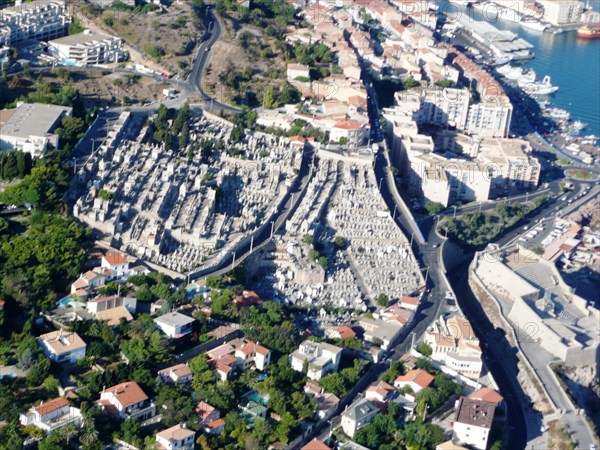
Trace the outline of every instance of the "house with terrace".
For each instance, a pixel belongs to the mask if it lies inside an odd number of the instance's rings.
[[[188,365],[182,363],[158,371],[158,375],[163,382],[168,383],[173,383],[186,384],[191,382],[193,378],[192,373]]]
[[[66,362],[71,363],[75,363],[85,357],[86,349],[87,345],[76,332],[63,331],[63,329],[47,333],[38,337],[37,341],[46,357],[55,362],[62,363]]]
[[[299,346],[298,350],[294,351],[290,356],[290,363],[292,368],[301,373],[307,365],[307,377],[314,380],[318,380],[330,373],[337,372],[341,358],[342,348],[330,344],[306,340]]]
[[[192,331],[194,319],[178,312],[170,312],[154,319],[154,322],[161,331],[171,338],[178,339],[190,334]]]
[[[22,426],[32,425],[48,433],[55,431],[69,424],[80,425],[82,420],[82,415],[80,410],[70,405],[65,398],[59,397],[49,401],[43,402],[38,405],[31,407],[27,412],[20,415],[20,422]]]
[[[138,384],[134,381],[128,381],[109,388],[104,388],[100,395],[100,399],[96,402],[100,409],[110,415],[124,420],[129,419],[135,419],[146,420],[155,415],[156,409],[156,405],[150,401],[148,397]]]
[[[185,424],[177,424],[177,425],[162,431],[156,434],[156,441],[159,445],[161,449],[168,450],[193,450],[195,446],[194,438],[196,433],[192,430],[186,428]]]

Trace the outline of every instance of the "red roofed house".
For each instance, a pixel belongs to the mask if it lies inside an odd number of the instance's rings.
[[[314,438],[314,439],[304,446],[301,450],[332,450],[332,449],[317,438]]]
[[[434,377],[426,371],[419,369],[414,369],[409,371],[406,375],[398,376],[394,382],[394,387],[401,389],[407,386],[411,387],[411,388],[415,394],[422,390],[426,388],[434,381]]]
[[[209,434],[210,435],[217,435],[221,433],[224,429],[226,422],[221,418],[218,419],[209,423],[205,425],[204,429],[205,433]]]
[[[27,412],[20,415],[20,422],[22,426],[32,425],[47,432],[51,432],[71,423],[79,425],[82,419],[80,410],[71,406],[65,398],[59,397],[32,407]]]
[[[373,401],[377,403],[384,404],[388,402],[395,393],[394,387],[382,381],[377,382],[377,383],[370,386],[367,389],[365,398],[369,400]]]
[[[156,434],[156,441],[163,450],[193,450],[195,446],[194,441],[195,435],[195,431],[186,428],[185,424],[177,424],[177,425],[162,431]]]
[[[271,359],[271,351],[265,347],[253,342],[247,342],[235,349],[235,356],[244,362],[243,368],[246,369],[253,363],[258,370],[263,371],[270,365]]]
[[[90,293],[85,291],[92,290],[100,286],[102,286],[106,283],[107,277],[103,274],[92,271],[89,271],[81,275],[76,281],[72,283],[71,288],[71,294],[79,293],[78,295],[85,297]]]
[[[334,124],[330,131],[330,140],[333,142],[339,142],[344,139],[348,145],[355,146],[361,146],[365,141],[368,131],[367,127],[363,123],[350,119],[346,119],[338,121]]]
[[[263,303],[263,300],[253,291],[248,291],[244,290],[241,294],[235,297],[233,301],[237,306],[244,306],[259,305]]]
[[[479,400],[495,404],[498,407],[504,400],[502,396],[497,392],[493,389],[488,387],[484,387],[474,392],[467,397],[474,400]]]
[[[138,384],[134,381],[129,381],[103,390],[97,403],[101,409],[111,415],[116,416],[122,419],[138,419],[145,420],[155,415],[155,404],[150,402],[147,396]]]
[[[127,276],[129,272],[129,264],[128,260],[124,254],[118,253],[113,253],[102,256],[101,267],[112,271],[113,275],[118,278],[120,277]]]
[[[331,338],[336,339],[340,339],[344,340],[349,338],[356,337],[356,334],[352,328],[348,326],[340,326],[340,327],[336,329],[331,332]]]
[[[192,381],[193,377],[192,373],[188,365],[181,363],[158,371],[158,374],[163,382],[168,383],[177,383],[184,384],[188,383]]]
[[[220,412],[218,409],[203,401],[202,401],[196,406],[195,411],[199,418],[201,425],[205,425],[216,420],[220,418]]]
[[[420,301],[418,297],[404,296],[402,296],[399,302],[399,305],[403,308],[413,311],[416,311],[418,307]]]

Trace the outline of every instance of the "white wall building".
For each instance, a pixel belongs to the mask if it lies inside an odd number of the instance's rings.
[[[302,373],[305,363],[308,365],[307,377],[317,381],[329,373],[337,372],[341,358],[343,349],[339,347],[330,344],[310,341],[307,340],[300,344],[299,349],[294,352],[290,355],[290,363],[293,369]]]
[[[64,1],[56,0],[39,0],[27,3],[17,0],[15,6],[5,8],[0,11],[0,45],[12,45],[29,39],[41,41],[46,41],[63,36],[66,32],[71,19],[70,15],[67,13]]]
[[[39,336],[37,339],[38,344],[40,345],[44,354],[51,360],[55,362],[65,362],[74,363],[85,357],[86,348],[86,344],[77,333],[59,330]]]
[[[479,450],[486,450],[490,431],[493,421],[495,410],[495,404],[493,403],[461,397],[457,405],[454,419],[452,440],[461,444],[465,444]]]
[[[579,23],[581,19],[581,14],[583,10],[583,3],[577,0],[538,0],[538,3],[544,7],[544,19],[551,24],[556,26]]]
[[[99,34],[85,30],[84,32],[64,37],[50,41],[48,50],[51,55],[57,58],[63,63],[81,66],[110,63],[116,63],[126,59],[127,54],[123,48],[123,43],[121,39],[117,37]]]
[[[195,431],[186,428],[185,425],[179,424],[162,431],[156,434],[156,442],[160,444],[165,450],[193,450],[194,448]]]
[[[73,108],[54,105],[34,103],[22,103],[16,109],[0,111],[0,150],[15,150],[30,153],[33,159],[41,157],[50,144],[56,149],[59,144],[59,136],[53,133],[65,116],[70,116]]]
[[[351,438],[354,436],[355,432],[372,421],[376,415],[380,413],[380,409],[371,401],[364,398],[360,398],[346,408],[342,415],[341,422],[342,428],[345,434]]]
[[[148,401],[148,397],[137,383],[133,381],[128,381],[103,390],[100,395],[100,400],[97,401],[98,406],[104,411],[111,415],[124,419],[128,418],[145,420],[153,416],[156,408],[154,404]]]
[[[192,332],[192,325],[195,319],[177,312],[171,312],[154,319],[155,324],[170,338],[180,338]]]
[[[65,398],[59,397],[32,407],[27,412],[20,415],[20,422],[22,426],[32,425],[48,433],[58,429],[68,424],[80,425],[82,418],[81,411],[77,408],[71,406]]]

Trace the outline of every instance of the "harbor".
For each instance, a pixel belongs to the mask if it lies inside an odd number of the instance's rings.
[[[529,115],[536,114],[542,132],[550,140],[571,145],[570,149],[582,148],[582,159],[589,161],[587,155],[598,156],[597,142],[600,135],[600,40],[582,38],[575,27],[570,31],[549,29],[545,32],[524,27],[514,20],[504,20],[502,15],[490,20],[489,10],[475,9],[470,1],[469,6],[459,5],[461,14],[457,14],[457,5],[443,0],[439,3],[441,12],[450,12],[441,33],[444,39],[469,53],[473,59],[485,66],[518,97],[525,96],[529,100],[533,99],[538,103],[535,108],[528,107]],[[594,13],[600,9],[600,1],[589,2]],[[525,50],[531,52],[531,57],[523,58]]]

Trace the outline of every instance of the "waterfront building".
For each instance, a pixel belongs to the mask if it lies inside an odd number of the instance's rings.
[[[583,3],[577,0],[538,0],[538,3],[544,7],[544,20],[551,24],[556,26],[576,24],[581,21],[581,14],[583,10]]]

